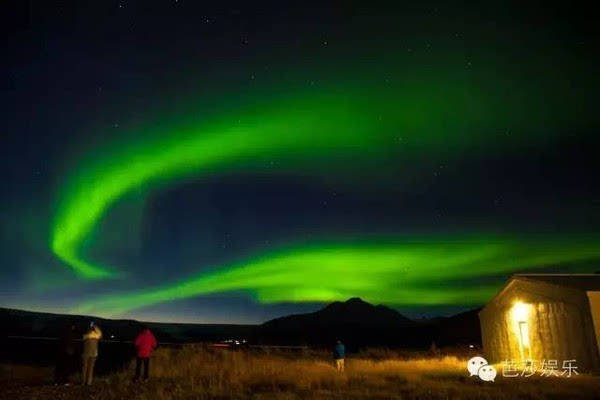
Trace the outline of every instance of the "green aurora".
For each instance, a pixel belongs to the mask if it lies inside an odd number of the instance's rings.
[[[378,244],[335,244],[303,247],[276,252],[245,263],[229,266],[171,285],[134,293],[110,296],[83,304],[75,310],[82,313],[107,313],[111,315],[121,315],[131,310],[159,303],[196,296],[231,291],[247,291],[263,303],[343,300],[357,295],[369,301],[395,305],[476,305],[486,301],[498,288],[497,281],[487,284],[469,283],[474,276],[480,277],[567,262],[586,261],[600,256],[597,240],[560,240],[489,238],[471,238],[467,237],[429,238],[421,240],[413,238]]]
[[[127,276],[127,270],[86,259],[86,250],[99,223],[112,205],[130,192],[141,188],[155,190],[187,177],[245,169],[258,169],[272,157],[283,161],[281,173],[310,174],[350,180],[353,172],[363,169],[377,180],[390,181],[377,160],[405,160],[407,169],[414,160],[428,159],[432,162],[452,162],[467,153],[502,152],[519,145],[521,138],[505,135],[507,130],[528,131],[530,140],[553,140],[541,127],[550,115],[556,127],[577,125],[576,100],[566,107],[542,100],[546,93],[534,84],[521,80],[518,93],[501,88],[491,92],[485,83],[494,71],[469,75],[400,69],[393,84],[369,84],[358,79],[309,90],[287,90],[285,94],[247,96],[216,113],[169,119],[142,129],[78,165],[61,190],[51,230],[50,245],[52,252],[84,280],[117,279]],[[505,236],[491,238],[480,233],[472,233],[465,241],[442,237],[386,239],[379,243],[316,244],[308,247],[293,247],[233,265],[217,266],[210,272],[162,287],[105,296],[87,301],[76,308],[76,312],[93,312],[116,315],[158,303],[219,292],[245,291],[264,303],[342,300],[354,296],[388,304],[405,305],[477,304],[486,300],[498,288],[498,283],[466,285],[462,282],[474,276],[486,276],[598,258],[596,238],[565,240]],[[332,277],[342,271],[346,279],[334,284]]]

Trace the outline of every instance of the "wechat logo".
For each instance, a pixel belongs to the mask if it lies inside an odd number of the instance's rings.
[[[494,382],[497,373],[494,367],[488,364],[487,360],[479,355],[468,360],[467,365],[467,369],[471,377],[472,376],[476,375],[482,380],[488,382]]]

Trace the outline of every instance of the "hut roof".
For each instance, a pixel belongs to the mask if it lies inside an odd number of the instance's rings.
[[[514,274],[511,279],[521,279],[548,283],[560,286],[586,291],[593,291],[600,290],[600,274],[547,274],[543,273],[537,274],[531,273],[533,274]]]
[[[520,283],[527,283],[536,284],[536,283],[553,285],[572,290],[584,292],[591,291],[600,291],[600,274],[563,274],[541,273],[528,273],[524,274],[513,274],[502,288],[486,304],[480,311],[479,314],[483,313],[490,305],[503,298],[506,292]],[[545,293],[545,296],[561,296],[552,291]]]

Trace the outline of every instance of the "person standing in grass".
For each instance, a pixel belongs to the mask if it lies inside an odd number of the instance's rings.
[[[137,350],[136,365],[136,374],[134,380],[136,381],[140,379],[142,366],[143,364],[144,371],[143,378],[146,382],[149,378],[150,357],[152,352],[157,346],[157,342],[154,336],[148,327],[144,327],[141,333],[136,338],[134,343]]]
[[[343,372],[344,370],[345,348],[344,344],[339,340],[338,340],[334,348],[333,355],[333,357],[335,361],[335,365],[337,369],[339,372]]]
[[[57,361],[55,371],[55,384],[69,385],[68,379],[73,370],[75,350],[74,342],[75,326],[74,324],[69,324],[64,327],[58,340],[58,348]]]
[[[93,379],[94,367],[98,354],[98,342],[102,337],[102,333],[99,327],[92,321],[88,330],[83,336],[82,368],[82,384],[87,385],[91,385]]]

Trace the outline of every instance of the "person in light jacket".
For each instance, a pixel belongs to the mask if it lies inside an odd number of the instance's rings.
[[[102,333],[99,327],[92,321],[88,330],[83,336],[82,368],[82,384],[87,385],[91,385],[93,379],[94,367],[98,354],[98,342],[102,337]]]

